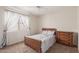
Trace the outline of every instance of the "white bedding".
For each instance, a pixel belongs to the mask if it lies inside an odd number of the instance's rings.
[[[47,34],[36,34],[38,35],[28,36],[29,38],[33,38],[37,40],[41,40],[42,42],[41,46],[42,52],[46,52],[55,42],[56,40],[55,39],[55,35]]]

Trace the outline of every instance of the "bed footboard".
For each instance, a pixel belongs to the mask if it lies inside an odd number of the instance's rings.
[[[24,41],[25,45],[27,45],[35,50],[40,53],[42,52],[41,49],[41,41],[33,39],[33,38],[24,37]]]

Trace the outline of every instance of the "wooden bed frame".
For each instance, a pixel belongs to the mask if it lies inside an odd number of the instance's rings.
[[[33,39],[34,38],[24,37],[24,41],[25,45],[29,46],[30,47],[37,51],[37,52],[42,53],[41,47],[41,43],[43,43],[39,40]],[[56,29],[54,28],[42,28],[42,31],[55,31],[55,35],[56,33]]]

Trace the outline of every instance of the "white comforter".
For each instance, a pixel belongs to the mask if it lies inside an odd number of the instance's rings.
[[[55,36],[54,35],[46,34],[36,34],[38,35],[29,36],[27,37],[33,38],[37,40],[41,40],[42,42],[41,46],[42,52],[45,52],[55,43],[56,39],[55,41]]]

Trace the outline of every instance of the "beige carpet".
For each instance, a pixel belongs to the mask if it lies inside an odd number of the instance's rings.
[[[36,51],[35,51],[31,48],[27,46],[25,46],[23,42],[15,45],[14,45],[6,47],[7,48],[0,49],[0,53],[36,53]],[[77,52],[77,48],[73,47],[70,47],[56,43],[46,52],[49,53],[76,53]]]

